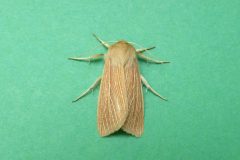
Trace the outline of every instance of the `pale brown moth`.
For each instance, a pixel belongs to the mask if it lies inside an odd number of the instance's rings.
[[[99,95],[98,102],[97,117],[97,121],[98,129],[100,136],[106,136],[111,134],[121,129],[124,131],[137,137],[141,136],[143,132],[144,128],[144,103],[142,89],[142,83],[149,90],[154,94],[164,100],[167,100],[156,92],[148,83],[144,77],[140,74],[138,64],[138,58],[146,61],[151,63],[162,64],[170,62],[165,61],[160,61],[150,58],[142,53],[146,51],[156,47],[136,49],[129,43],[123,40],[117,42],[111,45],[94,35],[95,37],[102,45],[108,49],[108,52],[105,54],[96,54],[92,56],[84,58],[68,58],[72,60],[83,61],[87,61],[89,62],[99,60],[104,58],[105,62],[104,68],[103,75],[96,80],[90,87],[75,100],[72,102],[76,102],[90,92],[101,82]]]

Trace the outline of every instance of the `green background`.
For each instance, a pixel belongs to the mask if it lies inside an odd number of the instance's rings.
[[[239,19],[240,11],[240,0],[147,0],[121,0],[115,1],[103,0],[99,1],[87,0],[0,0],[0,150],[0,160],[56,159],[61,160],[92,159],[124,159],[205,160],[240,160],[239,97],[240,86],[239,82],[240,58],[240,23]],[[97,100],[99,88],[79,102],[71,104],[72,100],[91,85],[102,72],[103,62],[89,63],[70,61],[66,58],[73,56],[88,56],[93,54],[107,52],[93,37],[91,33],[95,33],[104,40],[111,41],[122,39],[140,44],[145,47],[156,46],[149,56],[163,60],[170,60],[170,64],[160,65],[148,64],[141,61],[140,66],[141,72],[152,86],[160,93],[168,98],[168,102],[163,101],[149,92],[144,92],[145,106],[145,129],[142,138],[136,138],[121,132],[105,138],[100,138],[97,131],[96,120]]]

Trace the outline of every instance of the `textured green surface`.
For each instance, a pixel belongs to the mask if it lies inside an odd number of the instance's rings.
[[[204,160],[235,160],[240,159],[240,128],[239,104],[240,78],[239,74],[240,66],[240,35],[239,28],[240,0],[185,0],[125,1],[121,0],[117,1],[61,0],[48,0],[44,1],[36,0],[0,0],[0,153],[0,159],[4,160],[49,159],[67,160],[86,159],[127,159]],[[123,39],[140,44],[146,47],[154,45],[158,47],[149,56],[173,62],[171,64],[161,65],[154,65],[140,62],[142,72],[155,89],[168,98],[170,102],[164,102],[149,92],[144,92],[145,106],[145,133],[140,139],[121,133],[105,138],[100,138],[97,133],[96,122],[97,97],[99,89],[77,103],[72,104],[71,101],[95,81],[102,71],[103,62],[89,64],[82,62],[67,61],[67,57],[74,56],[86,56],[105,51],[103,47],[94,48],[98,44],[91,34],[95,33],[104,39],[110,41]]]

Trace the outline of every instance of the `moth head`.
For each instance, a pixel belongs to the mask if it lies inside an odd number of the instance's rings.
[[[136,49],[132,46],[133,45],[124,40],[121,40],[117,42],[111,46],[111,48],[118,49],[123,51],[130,50],[134,50]]]

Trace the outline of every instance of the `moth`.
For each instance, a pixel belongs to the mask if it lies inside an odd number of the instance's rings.
[[[92,62],[93,61],[104,59],[105,63],[103,73],[89,88],[73,101],[74,103],[86,95],[90,92],[96,87],[100,84],[100,89],[98,101],[97,118],[97,123],[98,129],[100,136],[107,136],[121,129],[124,131],[137,137],[139,137],[142,135],[144,128],[144,101],[143,97],[142,84],[149,90],[154,94],[164,100],[167,100],[158,93],[151,87],[147,81],[140,73],[138,65],[138,58],[150,63],[162,64],[170,62],[165,61],[161,61],[153,59],[143,54],[146,51],[152,49],[156,47],[136,49],[134,47],[131,43],[123,40],[121,40],[111,45],[99,38],[94,34],[94,37],[108,50],[106,54],[96,54],[89,57],[73,57],[68,59],[72,60]]]

